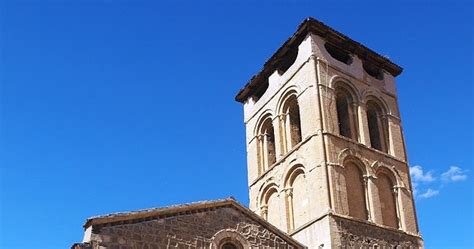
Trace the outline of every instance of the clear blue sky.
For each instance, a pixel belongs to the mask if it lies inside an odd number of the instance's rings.
[[[159,4],[154,1],[71,1],[1,0],[0,5],[0,83],[1,132],[0,137],[0,248],[10,249],[31,248],[63,249],[82,239],[82,226],[86,218],[94,215],[232,196],[248,204],[243,114],[241,105],[233,100],[236,93],[290,35],[305,17],[313,16],[391,59],[406,68],[398,80],[399,98],[410,163],[417,186],[416,202],[420,226],[427,248],[466,248],[473,247],[473,88],[473,5],[471,1],[396,1],[392,3],[349,1],[264,1],[260,3],[237,1],[219,1],[189,4],[184,1],[169,1]]]

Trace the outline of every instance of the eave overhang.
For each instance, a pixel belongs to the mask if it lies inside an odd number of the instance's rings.
[[[251,78],[248,82],[238,93],[235,97],[236,101],[243,103],[257,91],[261,83],[273,73],[277,69],[279,64],[290,50],[297,49],[297,47],[306,37],[310,33],[321,37],[328,42],[352,54],[356,55],[363,60],[376,66],[386,71],[395,77],[399,75],[403,70],[403,68],[381,55],[370,49],[358,42],[353,40],[347,36],[335,30],[321,22],[311,17],[306,19],[298,26],[297,30],[265,63],[262,70]]]

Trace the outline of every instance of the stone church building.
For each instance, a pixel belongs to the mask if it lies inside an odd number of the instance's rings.
[[[204,248],[227,249],[260,248],[424,248],[418,226],[397,97],[395,79],[402,71],[401,67],[359,43],[312,18],[308,18],[301,23],[297,30],[274,54],[238,93],[235,99],[243,104],[248,164],[249,207],[242,206],[232,198],[92,217],[86,221],[83,242],[72,245],[72,249],[107,249]]]

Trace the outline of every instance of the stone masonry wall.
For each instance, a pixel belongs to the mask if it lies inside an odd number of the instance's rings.
[[[237,234],[240,238],[245,240],[246,245],[256,248],[295,248],[294,245],[290,245],[283,239],[239,211],[231,207],[223,207],[195,213],[183,214],[135,223],[103,226],[104,227],[93,227],[91,240],[92,248],[109,249],[122,249],[129,248],[150,249],[173,248],[212,248],[211,245],[214,241],[214,237],[218,232],[227,231]]]
[[[420,238],[395,229],[383,228],[372,224],[368,224],[359,221],[355,221],[345,218],[336,216],[332,216],[331,223],[331,235],[333,242],[332,241],[333,248],[405,248],[409,249],[416,248],[423,248],[422,242]]]

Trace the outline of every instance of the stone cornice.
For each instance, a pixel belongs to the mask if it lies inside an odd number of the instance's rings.
[[[402,68],[389,60],[358,42],[353,40],[347,36],[335,30],[321,22],[313,18],[306,18],[299,26],[297,30],[265,63],[262,70],[250,79],[250,80],[238,93],[235,98],[235,100],[242,103],[256,91],[264,80],[268,78],[271,74],[277,70],[283,59],[288,54],[295,50],[299,44],[303,41],[308,34],[315,34],[321,37],[330,43],[335,45],[341,49],[356,55],[360,58],[369,63],[377,66],[385,70],[394,76],[398,76],[403,70]]]

